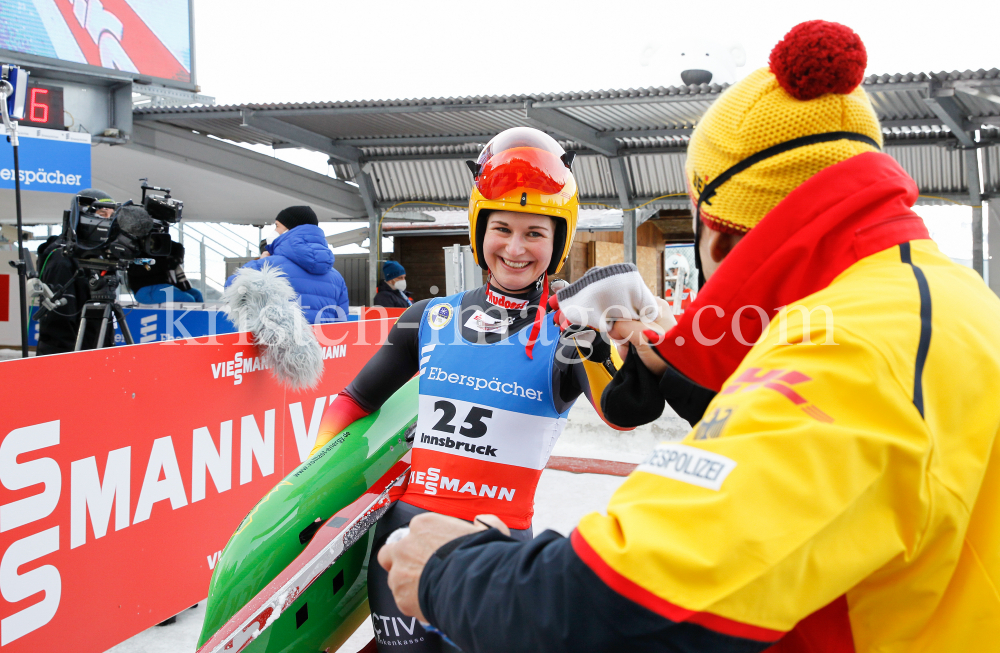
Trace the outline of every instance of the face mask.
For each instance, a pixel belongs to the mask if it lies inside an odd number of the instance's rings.
[[[263,232],[264,238],[268,245],[273,244],[273,241],[277,238],[279,234],[277,232],[273,227]]]
[[[395,289],[400,292],[405,291],[406,287],[406,281],[407,280],[403,279],[398,281],[393,285]]]

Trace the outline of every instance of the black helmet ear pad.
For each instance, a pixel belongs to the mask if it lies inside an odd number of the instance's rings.
[[[490,272],[486,262],[483,247],[490,210],[480,210],[476,219],[476,233],[474,234],[475,242],[474,240],[476,254],[478,259],[479,266],[485,271]]]
[[[565,248],[567,236],[567,223],[565,219],[553,217],[553,221],[555,224],[552,255],[547,271],[548,275],[554,275],[562,261],[561,258]]]

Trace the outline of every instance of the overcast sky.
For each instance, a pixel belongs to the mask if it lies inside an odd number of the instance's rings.
[[[195,0],[196,74],[203,91],[223,103],[323,101],[575,91],[663,84],[664,73],[642,65],[644,49],[652,44],[741,42],[747,53],[744,73],[765,65],[771,48],[796,23],[817,18],[845,23],[860,34],[869,52],[868,73],[924,72],[1000,66],[1000,53],[993,26],[1000,11],[996,2],[971,0],[958,3],[841,0],[837,2],[699,1],[678,2],[555,0],[496,2],[407,1],[245,0],[237,3],[214,0]]]
[[[766,64],[770,50],[795,23],[819,18],[849,25],[863,38],[869,55],[868,73],[930,72],[1000,67],[1000,51],[993,27],[1000,12],[996,2],[971,0],[959,3],[925,2],[898,3],[850,0],[836,2],[698,1],[677,2],[550,0],[499,2],[406,1],[244,0],[238,3],[213,0],[194,0],[196,77],[204,93],[216,97],[220,104],[252,102],[266,103],[539,93],[669,85],[676,74],[664,52],[701,48],[716,53],[738,42],[746,52],[746,65],[733,70],[738,78]],[[921,209],[943,249],[955,258],[971,258],[970,209]],[[303,157],[286,150],[278,155],[315,169],[323,167],[324,156]]]

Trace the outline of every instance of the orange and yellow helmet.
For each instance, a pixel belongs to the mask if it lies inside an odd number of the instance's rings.
[[[556,226],[552,258],[546,272],[553,274],[559,271],[568,257],[577,226],[579,206],[577,184],[570,168],[576,153],[566,151],[550,136],[536,129],[525,127],[515,127],[502,132],[489,141],[475,162],[467,161],[475,179],[469,203],[470,242],[474,259],[484,270],[488,269],[482,254],[488,213],[494,209],[543,215],[553,218]]]

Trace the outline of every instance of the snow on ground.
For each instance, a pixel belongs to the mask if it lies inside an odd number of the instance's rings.
[[[22,355],[20,348],[14,348],[0,347],[0,361],[5,360],[21,359]],[[29,350],[29,357],[35,356],[35,352]]]
[[[629,432],[618,432],[605,425],[592,406],[583,398],[570,411],[566,429],[553,450],[553,455],[591,458],[639,463],[659,441],[682,439],[690,429],[688,425],[667,407],[659,420]],[[583,515],[604,509],[613,493],[625,481],[623,477],[544,470],[536,493],[536,510],[533,524],[535,533],[539,534],[550,528],[567,536]],[[167,626],[151,628],[112,648],[106,653],[194,653],[205,613],[205,602],[201,601],[198,606],[177,616],[177,622]],[[370,620],[366,620],[340,650],[344,653],[356,653],[375,636]]]
[[[594,408],[585,398],[581,397],[570,411],[565,431],[554,447],[552,455],[602,459],[638,463],[644,459],[658,442],[683,439],[690,430],[690,426],[667,405],[662,415],[658,420],[630,431],[617,431],[607,426],[601,419]]]
[[[120,644],[109,649],[107,653],[194,653],[197,649],[197,642],[205,615],[206,603],[202,599],[195,608],[187,610],[178,615],[175,623],[165,626],[156,626],[140,633]]]

